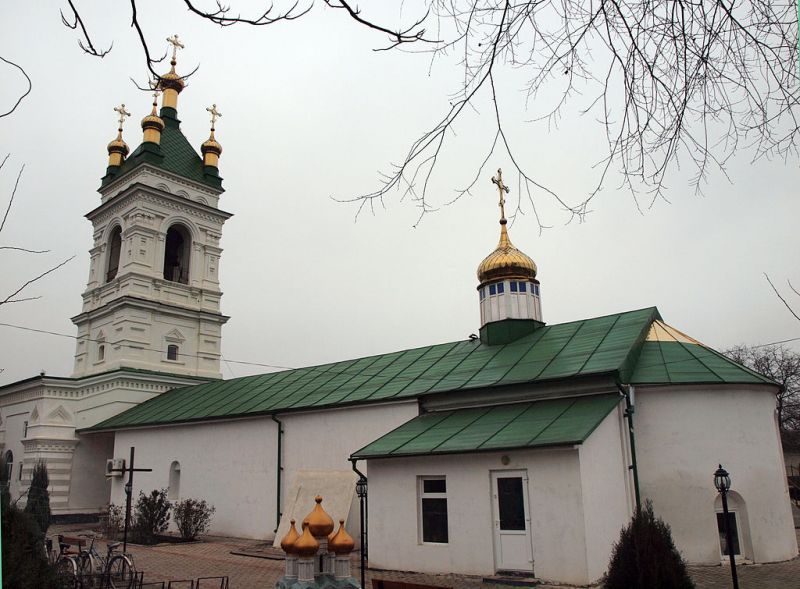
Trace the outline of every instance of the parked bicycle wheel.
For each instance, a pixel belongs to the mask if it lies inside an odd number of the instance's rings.
[[[86,588],[100,587],[100,580],[97,574],[100,569],[99,563],[96,557],[90,551],[82,550],[78,558],[78,573],[81,579],[82,586]]]
[[[61,587],[77,587],[78,571],[78,567],[76,559],[72,556],[61,555],[56,562],[56,573],[59,578]]]
[[[120,554],[113,557],[107,566],[109,585],[112,589],[129,589],[133,582],[135,570],[129,558],[124,555]]]

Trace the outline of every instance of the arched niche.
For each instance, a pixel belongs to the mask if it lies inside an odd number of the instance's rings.
[[[106,282],[109,282],[117,276],[119,268],[121,249],[121,228],[118,224],[111,231],[108,242],[106,272]]]
[[[732,542],[734,550],[734,556],[738,559],[752,559],[753,554],[746,503],[740,494],[735,491],[727,491],[727,498],[729,517],[729,523],[731,524]],[[724,513],[721,496],[718,494],[715,500],[716,523],[719,536],[719,547],[721,556],[723,560],[728,558],[727,544],[724,525]]]
[[[181,469],[179,461],[173,461],[170,466],[169,475],[169,480],[167,497],[170,501],[179,499],[180,495],[180,479]]]
[[[191,234],[187,227],[180,223],[175,223],[169,227],[166,233],[163,276],[165,280],[189,285],[190,267],[191,243]]]

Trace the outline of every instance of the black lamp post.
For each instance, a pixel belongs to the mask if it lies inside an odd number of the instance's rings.
[[[727,492],[730,488],[731,484],[731,480],[728,472],[720,464],[714,475],[714,483],[716,488],[721,495],[724,518],[724,526],[726,537],[726,543],[728,554],[729,554],[733,589],[739,589],[738,580],[733,550],[732,533],[730,526],[729,514],[727,500]]]

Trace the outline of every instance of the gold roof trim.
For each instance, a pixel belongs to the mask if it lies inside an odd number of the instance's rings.
[[[660,320],[655,320],[652,324],[645,341],[671,342],[690,343],[692,344],[703,345],[702,343],[667,324]]]

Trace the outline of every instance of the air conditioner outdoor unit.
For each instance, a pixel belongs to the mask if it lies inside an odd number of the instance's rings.
[[[125,459],[107,459],[106,466],[105,477],[120,477],[124,474],[123,470],[125,467]]]

